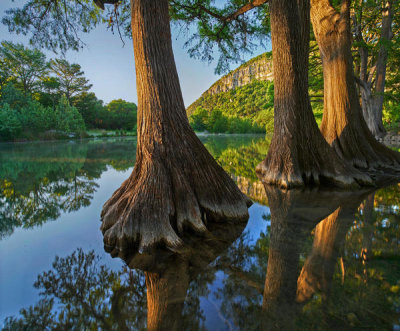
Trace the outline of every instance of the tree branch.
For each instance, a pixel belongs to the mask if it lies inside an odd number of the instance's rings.
[[[238,9],[238,10],[225,18],[226,21],[229,22],[235,19],[239,16],[256,7],[258,7],[268,2],[268,0],[255,0],[251,1],[247,4]]]

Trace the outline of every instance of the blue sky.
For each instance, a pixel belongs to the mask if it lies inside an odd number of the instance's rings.
[[[82,35],[82,39],[87,45],[81,52],[71,52],[66,53],[66,59],[71,62],[80,64],[87,77],[93,86],[91,91],[95,93],[97,97],[107,103],[114,99],[123,99],[129,101],[137,102],[133,49],[131,40],[126,40],[124,48],[119,37],[108,31],[104,25],[97,28],[89,34]],[[195,59],[190,58],[183,46],[186,39],[184,35],[178,33],[178,28],[172,29],[173,45],[176,63],[185,103],[187,107],[221,76],[214,74],[215,63],[208,64]],[[27,38],[9,33],[7,28],[0,23],[0,40],[6,40],[16,42],[21,42],[28,46]],[[26,0],[0,0],[0,12],[3,16],[4,11],[9,8],[22,6]],[[56,57],[55,53],[44,51],[49,58]],[[266,50],[261,48],[254,53],[254,57]],[[239,65],[232,64],[232,68]],[[253,57],[248,55],[247,59]]]

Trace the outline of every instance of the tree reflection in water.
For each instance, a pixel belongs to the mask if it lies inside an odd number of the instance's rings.
[[[21,310],[21,317],[6,320],[6,329],[58,329],[173,330],[201,330],[206,328],[206,318],[200,298],[216,297],[219,315],[223,321],[213,329],[256,330],[275,330],[350,329],[357,328],[390,329],[399,321],[400,293],[400,262],[399,247],[400,229],[398,209],[399,185],[372,192],[365,191],[346,193],[315,191],[282,191],[275,188],[265,187],[272,215],[264,217],[271,225],[253,244],[249,231],[242,232],[245,225],[236,228],[231,225],[209,224],[210,233],[205,237],[193,236],[186,238],[185,245],[179,252],[160,250],[135,255],[133,250],[120,253],[120,257],[126,261],[127,267],[120,271],[113,271],[101,264],[93,252],[85,253],[79,250],[66,258],[56,258],[51,271],[41,274],[34,285],[41,290],[42,299],[33,307]],[[219,287],[212,285],[223,274]]]
[[[34,286],[41,290],[42,299],[33,307],[21,310],[21,318],[9,317],[5,323],[5,330],[80,329],[139,330],[147,328],[149,330],[205,330],[203,323],[205,318],[200,307],[200,296],[208,294],[207,285],[215,280],[215,267],[209,265],[214,260],[236,240],[245,227],[248,220],[244,220],[240,223],[226,223],[208,224],[208,231],[204,236],[192,235],[184,238],[184,246],[177,252],[159,248],[155,251],[140,254],[133,250],[119,251],[119,255],[128,265],[120,272],[112,271],[104,265],[99,265],[99,259],[93,251],[86,254],[79,249],[65,259],[57,257],[53,263],[53,269],[38,276]]]
[[[97,180],[110,164],[116,170],[128,169],[134,163],[134,144],[131,143],[133,151],[126,152],[126,141],[100,141],[80,143],[48,143],[44,148],[42,144],[30,144],[28,149],[23,145],[16,145],[0,155],[0,238],[11,235],[14,229],[18,227],[31,228],[42,224],[50,220],[55,220],[63,213],[68,213],[90,205],[94,193],[98,187]]]

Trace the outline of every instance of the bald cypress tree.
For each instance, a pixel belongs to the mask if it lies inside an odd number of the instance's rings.
[[[189,125],[186,114],[173,55],[168,8],[168,0],[131,0],[130,4],[111,0],[100,0],[96,3],[104,9],[104,4],[114,4],[114,11],[121,6],[125,19],[129,10],[131,21],[130,28],[123,22],[125,30],[132,32],[135,60],[138,101],[138,139],[135,168],[130,176],[105,204],[101,214],[105,245],[110,249],[120,250],[132,246],[142,250],[162,244],[172,248],[181,244],[180,235],[188,228],[198,232],[205,232],[207,222],[220,220],[233,221],[241,221],[248,218],[248,206],[252,203],[237,187],[231,179],[210,155]],[[19,27],[27,33],[33,30],[33,37],[39,43],[51,48],[72,48],[80,46],[77,34],[80,30],[87,31],[99,22],[102,14],[87,1],[76,3],[70,0],[64,6],[53,0],[42,1],[30,0],[23,8],[8,12],[8,22],[11,29],[18,27],[17,17],[24,20]],[[60,34],[59,39],[49,36],[48,32],[56,21],[55,31]],[[34,17],[43,17],[38,22]]]

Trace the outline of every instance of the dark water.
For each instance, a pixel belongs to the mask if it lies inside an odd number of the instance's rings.
[[[135,157],[135,139],[93,140],[82,142],[32,143],[0,146],[0,319],[3,327],[31,330],[58,329],[90,330],[94,329],[143,330],[148,324],[154,327],[159,323],[171,330],[252,330],[398,329],[400,322],[400,186],[396,184],[376,191],[345,192],[309,191],[283,191],[263,186],[254,174],[255,165],[265,156],[269,143],[262,137],[202,137],[207,148],[253,202],[248,223],[211,225],[208,237],[191,237],[180,255],[160,251],[152,255],[137,256],[126,261],[132,269],[122,260],[113,258],[104,251],[99,216],[102,205],[130,174]],[[147,321],[148,308],[153,316]]]

